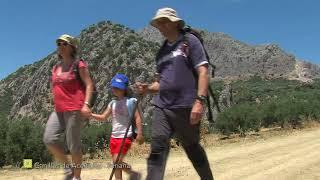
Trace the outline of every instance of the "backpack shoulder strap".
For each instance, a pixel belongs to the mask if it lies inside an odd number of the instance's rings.
[[[134,105],[136,104],[137,100],[136,98],[128,98],[126,103],[127,105],[129,116],[130,120],[133,116],[134,114],[133,110],[134,112]]]
[[[77,61],[76,59],[72,66],[72,70],[76,77],[76,79],[81,80],[80,74],[79,71],[79,65],[80,61],[84,61],[83,62],[85,61],[81,59],[77,59]]]
[[[162,44],[156,55],[156,63],[157,63],[160,57],[160,55],[164,48],[167,43],[167,40],[165,40]]]
[[[59,64],[57,64],[53,66],[52,70],[52,74],[55,74],[57,69],[57,65]]]
[[[114,109],[116,102],[117,101],[113,99],[110,103],[110,107],[113,112],[113,110]]]
[[[213,63],[211,63],[209,55],[203,43],[203,39],[199,33],[200,32],[197,32],[189,27],[189,28],[185,29],[187,30],[182,30],[182,31],[184,34],[184,39],[183,37],[184,44],[187,54],[188,58],[190,56],[188,56],[191,51],[189,39],[189,36],[192,35],[196,37],[198,40],[199,38],[200,43],[201,43],[205,53],[205,55],[207,59],[209,65],[212,69],[212,73],[211,76],[214,77],[214,74],[216,67]]]

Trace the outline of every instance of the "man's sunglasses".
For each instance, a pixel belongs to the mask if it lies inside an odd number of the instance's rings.
[[[66,42],[57,42],[57,46],[63,46],[61,45],[66,46],[69,44]]]

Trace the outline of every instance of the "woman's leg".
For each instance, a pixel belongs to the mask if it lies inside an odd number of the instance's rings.
[[[64,163],[68,163],[68,160],[65,154],[64,150],[61,145],[62,144],[61,140],[64,132],[65,130],[65,124],[60,113],[52,112],[47,122],[44,134],[43,141],[47,147],[48,149],[53,155],[56,160],[61,162]]]
[[[65,166],[64,170],[65,175],[65,179],[72,179],[73,175],[73,171],[71,167],[72,166],[67,166],[65,165],[70,164],[65,153],[64,146],[63,146],[65,138],[63,138],[64,133],[65,129],[65,124],[62,113],[60,113],[53,112],[50,116],[46,125],[46,127],[44,135],[43,140],[46,145],[48,149],[53,155],[56,160],[62,162]]]
[[[81,129],[83,121],[79,111],[72,111],[68,112],[64,112],[64,117],[66,125],[66,138],[68,149],[69,149],[72,156],[72,161],[75,168],[74,169],[74,177],[76,178],[80,178],[81,172],[82,155],[81,142]]]

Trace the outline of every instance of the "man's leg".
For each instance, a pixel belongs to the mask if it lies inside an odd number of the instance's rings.
[[[170,148],[169,143],[170,138],[172,133],[172,129],[169,123],[168,122],[167,117],[163,109],[157,108],[157,106],[154,110],[153,116],[152,127],[151,152],[149,157],[147,161],[148,168],[147,169],[147,180],[163,180],[166,164],[166,163]]]
[[[190,117],[191,109],[178,109],[173,111],[171,117],[175,117],[174,119],[170,119],[171,124],[172,123],[178,138],[180,140],[183,147],[188,157],[192,163],[198,174],[201,178],[201,180],[213,180],[213,177],[207,157],[206,153],[199,143],[200,139],[200,124],[196,125],[191,125],[190,122]]]

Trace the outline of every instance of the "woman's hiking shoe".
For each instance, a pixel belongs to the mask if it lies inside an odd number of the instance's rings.
[[[73,168],[64,168],[64,180],[73,180],[74,172],[73,173]]]

